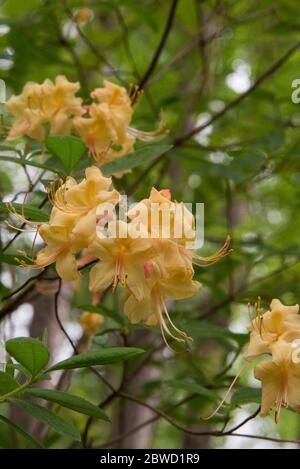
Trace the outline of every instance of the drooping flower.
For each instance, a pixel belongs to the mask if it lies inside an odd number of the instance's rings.
[[[80,276],[76,258],[76,254],[89,246],[95,237],[96,227],[96,220],[93,214],[87,215],[84,219],[80,219],[75,223],[74,218],[68,215],[63,217],[59,213],[60,224],[51,224],[42,224],[38,229],[38,233],[46,244],[46,247],[41,249],[38,253],[35,259],[29,258],[30,262],[29,264],[21,260],[20,262],[23,267],[43,269],[51,264],[56,263],[56,271],[61,278],[66,281],[72,281],[77,280]]]
[[[146,223],[149,233],[154,240],[172,240],[179,244],[183,244],[188,240],[192,241],[195,237],[195,219],[193,214],[187,209],[183,203],[179,203],[172,201],[170,188],[159,191],[153,187],[148,198],[141,201],[128,211],[128,217],[135,223]]]
[[[31,138],[42,142],[46,136],[45,124],[49,125],[50,134],[55,135],[66,135],[70,134],[72,127],[72,118],[83,114],[82,102],[81,98],[76,97],[75,94],[79,89],[79,83],[71,83],[63,76],[57,76],[54,83],[50,80],[46,80],[41,84],[29,82],[25,85],[21,94],[10,98],[6,104],[6,108],[14,117],[12,125],[7,138],[9,140],[13,140],[21,136],[26,135]]]
[[[101,165],[132,151],[134,140],[126,135],[126,122],[124,122],[124,127],[123,132],[119,131],[122,124],[118,123],[119,129],[115,128],[109,107],[105,104],[105,105],[93,103],[89,108],[89,116],[76,117],[73,122],[75,131],[82,139],[86,144],[90,153],[98,164]],[[116,145],[120,149],[115,150],[111,147]]]
[[[254,307],[254,318],[251,318],[250,305],[248,304],[250,323],[248,327],[250,334],[250,342],[246,351],[243,357],[245,361],[227,391],[221,402],[208,419],[212,418],[221,408],[245,367],[252,363],[252,359],[264,354],[273,357],[260,363],[255,367],[254,372],[255,377],[261,381],[263,386],[261,415],[267,415],[272,407],[276,407],[276,421],[278,421],[281,407],[286,407],[289,403],[297,412],[300,411],[300,394],[297,390],[300,384],[300,361],[299,357],[300,343],[300,316],[298,315],[299,305],[289,306],[283,305],[279,299],[273,299],[270,305],[270,311],[265,312],[261,307],[260,298],[258,300]]]
[[[73,123],[75,131],[84,141],[89,149],[90,153],[99,165],[103,164],[132,152],[136,139],[144,141],[151,141],[159,139],[165,136],[166,132],[163,124],[156,130],[152,132],[145,132],[132,128],[130,125],[133,113],[133,109],[130,98],[125,88],[105,80],[104,81],[104,87],[95,89],[90,96],[95,100],[91,105],[87,107],[88,111],[86,115],[74,119]]]
[[[144,199],[128,211],[128,216],[131,220],[131,224],[145,227],[153,241],[154,246],[158,253],[168,251],[172,254],[165,257],[169,259],[176,256],[178,262],[182,266],[193,263],[201,267],[205,267],[216,262],[226,255],[230,253],[230,239],[228,236],[221,249],[211,256],[205,257],[199,256],[193,248],[196,235],[196,224],[194,214],[182,203],[172,201],[170,188],[159,191],[152,187],[149,198]]]
[[[250,342],[244,357],[255,357],[266,353],[270,353],[270,346],[281,338],[289,342],[291,342],[300,335],[300,316],[298,315],[299,305],[289,306],[284,305],[277,299],[273,299],[270,305],[270,311],[264,312],[258,303],[255,308],[255,316],[248,327],[250,334]]]
[[[275,407],[275,421],[278,422],[280,415],[281,408],[291,406],[296,412],[300,413],[300,364],[293,361],[293,348],[291,343],[288,343],[284,340],[279,340],[271,345],[272,355],[272,359],[261,362],[255,367],[254,372],[255,377],[262,382],[262,392],[261,415],[264,416],[268,415],[271,409]]]
[[[78,217],[83,217],[92,213],[96,216],[97,207],[103,204],[109,204],[114,207],[118,202],[121,197],[116,190],[111,188],[112,184],[111,178],[105,177],[97,167],[93,166],[85,169],[85,177],[79,184],[73,177],[68,177],[65,183],[57,189],[55,183],[50,187],[49,196],[53,206],[57,209],[52,217],[57,218],[64,214],[72,216],[78,221]]]
[[[171,319],[166,304],[167,300],[177,300],[191,297],[201,288],[201,284],[193,279],[194,272],[192,268],[188,268],[178,267],[175,262],[172,267],[167,268],[162,259],[156,259],[148,262],[143,266],[148,287],[148,294],[139,300],[133,293],[128,294],[124,306],[124,312],[132,323],[138,323],[142,321],[149,325],[154,325],[159,324],[166,345],[173,351],[169,344],[167,337],[171,338],[178,342],[186,342],[190,339],[185,332],[181,331],[174,323]]]
[[[147,287],[144,275],[144,265],[154,254],[151,240],[144,238],[132,238],[128,232],[127,223],[117,220],[116,225],[108,224],[108,230],[112,230],[116,228],[115,236],[96,238],[87,251],[100,260],[91,270],[90,275],[90,292],[100,292],[112,285],[114,291],[120,281],[122,286],[127,286],[137,298],[142,299],[145,295],[145,291]]]

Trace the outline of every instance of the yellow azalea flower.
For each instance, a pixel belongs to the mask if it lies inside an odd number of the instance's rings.
[[[291,406],[296,412],[300,413],[300,364],[294,363],[292,358],[293,348],[291,344],[283,340],[279,340],[271,346],[272,352],[272,360],[263,361],[255,367],[254,372],[255,377],[262,382],[262,393],[261,416],[267,416],[272,408],[276,408],[275,419],[277,423],[280,415],[281,408]]]
[[[84,312],[79,319],[85,335],[88,336],[92,336],[103,323],[104,321],[104,316],[100,314],[88,312]]]
[[[201,267],[205,267],[216,262],[226,255],[230,253],[230,239],[228,236],[221,249],[211,256],[205,257],[200,256],[193,250],[190,247],[195,238],[195,219],[193,214],[187,209],[183,203],[179,203],[171,200],[171,193],[170,189],[166,189],[158,191],[154,188],[152,188],[149,198],[144,199],[129,210],[127,214],[133,225],[141,226],[143,225],[148,229],[149,235],[153,239],[153,243],[158,253],[164,252],[168,249],[174,253],[165,257],[170,258],[176,255],[180,265],[189,264],[193,263]]]
[[[87,247],[95,236],[95,226],[91,223],[82,223],[79,221],[74,227],[70,226],[42,224],[39,228],[38,233],[45,242],[47,246],[39,251],[32,265],[21,261],[23,267],[42,269],[56,262],[56,269],[58,274],[63,280],[68,281],[78,280],[80,274],[77,268],[77,264],[75,254]]]
[[[90,153],[99,165],[103,164],[129,153],[133,151],[133,147],[136,140],[149,141],[160,139],[165,136],[166,132],[163,123],[157,130],[150,132],[144,132],[130,127],[133,111],[131,100],[125,88],[104,80],[104,87],[95,89],[90,96],[96,101],[87,107],[88,111],[87,115],[80,117],[76,117],[73,122],[75,131],[84,141],[89,149]]]
[[[249,346],[245,354],[245,357],[255,357],[262,354],[270,353],[270,346],[275,342],[281,338],[285,338],[285,340],[291,341],[295,338],[291,332],[292,329],[300,332],[300,316],[298,315],[299,307],[298,305],[290,306],[285,306],[277,299],[273,299],[270,305],[270,311],[263,312],[259,305],[256,306],[255,311],[255,316],[248,327],[250,333],[250,341]]]
[[[114,291],[120,281],[122,286],[127,286],[138,299],[144,298],[147,288],[144,272],[144,265],[154,254],[151,240],[140,238],[131,238],[128,232],[127,224],[121,221],[117,221],[117,236],[110,237],[96,238],[87,251],[101,260],[90,270],[90,282],[89,286],[91,292],[101,292],[113,284]],[[113,229],[112,224],[108,224],[108,230]]]
[[[105,109],[106,113],[109,117],[110,123],[116,133],[116,143],[121,142],[125,142],[128,137],[128,130],[132,117],[133,111],[130,98],[127,93],[126,89],[104,79],[104,87],[95,89],[91,94],[91,97],[99,103],[101,108]]]
[[[89,108],[89,116],[85,117],[76,117],[73,122],[74,128],[76,132],[83,140],[86,144],[90,153],[99,165],[101,165],[115,158],[123,155],[132,151],[134,140],[125,133],[126,127],[124,127],[124,131],[122,133],[119,128],[115,128],[110,109],[107,105],[102,105],[93,103]],[[113,145],[119,146],[121,150],[115,150],[110,147]],[[125,121],[124,126],[127,125]]]
[[[65,183],[56,190],[55,184],[51,186],[49,195],[53,206],[57,209],[54,213],[53,219],[56,219],[63,214],[74,216],[78,221],[78,217],[82,217],[92,212],[96,215],[97,207],[102,204],[109,204],[114,206],[118,203],[120,196],[118,192],[111,188],[112,182],[111,178],[105,177],[99,169],[98,167],[92,166],[85,169],[85,177],[79,184],[72,177],[68,177]]]
[[[154,325],[159,324],[161,329],[162,335],[168,348],[172,350],[166,338],[166,335],[179,342],[185,342],[190,338],[173,323],[167,310],[166,301],[169,299],[175,300],[187,298],[192,296],[200,289],[201,285],[199,282],[193,280],[193,270],[179,267],[174,264],[172,269],[167,272],[164,264],[156,260],[147,262],[144,266],[144,270],[148,285],[149,290],[149,294],[141,300],[131,293],[127,296],[124,307],[124,312],[132,323],[137,323],[143,321],[148,325]]]
[[[6,108],[14,117],[13,123],[7,138],[8,140],[12,140],[24,135],[39,141],[43,141],[46,135],[45,124],[50,124],[50,133],[54,135],[63,134],[63,135],[70,134],[72,126],[72,118],[83,114],[85,110],[81,107],[82,102],[81,98],[76,97],[75,94],[79,89],[79,83],[71,83],[63,76],[57,76],[54,83],[50,80],[45,80],[41,85],[30,82],[25,85],[21,94],[10,98],[6,104]]]
[[[167,132],[163,123],[161,123],[158,129],[148,132],[141,131],[134,128],[130,127],[133,111],[131,99],[128,94],[125,88],[105,80],[104,81],[104,87],[95,89],[91,94],[91,97],[97,101],[102,106],[106,106],[110,114],[112,123],[120,141],[124,141],[129,137],[143,141],[151,141],[154,139],[159,139],[165,136]]]
[[[195,222],[194,215],[187,209],[183,203],[178,203],[171,200],[171,193],[170,189],[166,189],[159,191],[153,187],[148,199],[144,199],[128,211],[128,217],[135,223],[146,223],[149,233],[153,239],[162,239],[173,240],[182,245],[188,238],[191,242],[195,237]]]

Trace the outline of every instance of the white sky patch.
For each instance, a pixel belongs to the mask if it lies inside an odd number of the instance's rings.
[[[7,288],[12,288],[12,277],[10,273],[11,272],[6,271],[1,274],[1,283]]]
[[[225,103],[221,100],[213,100],[209,102],[209,107],[212,112],[217,113],[223,110],[225,106]]]
[[[197,174],[191,174],[188,179],[188,184],[190,188],[195,189],[199,187],[201,183],[201,177]]]
[[[248,63],[240,59],[237,59],[232,62],[233,73],[229,74],[226,78],[226,82],[227,86],[237,93],[244,93],[250,88],[251,84],[251,69]]]
[[[269,222],[270,223],[274,225],[280,224],[283,220],[283,216],[281,212],[278,210],[273,209],[267,211],[267,218]]]
[[[4,70],[5,71],[9,70],[13,67],[14,63],[13,60],[10,59],[0,58],[0,70]]]
[[[230,163],[230,160],[231,162],[233,158],[228,155],[227,153],[219,151],[215,151],[217,152],[213,152],[209,153],[209,159],[212,163],[217,164],[225,164],[225,165]]]
[[[61,345],[57,351],[53,351],[53,359],[54,363],[61,361],[68,358],[73,354],[73,350],[71,345],[67,339],[65,338],[64,342]],[[64,326],[69,336],[75,344],[76,344],[81,337],[82,335],[82,328],[80,324],[77,322],[69,321],[64,323]]]
[[[4,24],[0,24],[0,37],[6,34],[10,31],[10,27],[8,25]]]
[[[69,40],[71,39],[72,40],[77,38],[78,34],[78,32],[76,26],[73,21],[66,21],[63,26],[62,29],[63,37]]]
[[[211,124],[204,129],[196,134],[194,138],[199,144],[204,145],[208,145],[209,143],[209,135],[212,133],[213,127]],[[206,112],[199,114],[196,120],[195,127],[198,127],[203,125],[207,123],[211,118],[212,117],[210,113]]]
[[[29,303],[24,303],[13,312],[9,317],[9,318],[2,321],[0,331],[0,338],[3,339],[19,337],[29,337],[29,327],[33,317],[33,306]]]
[[[228,436],[222,443],[218,445],[219,448],[226,449],[295,449],[297,446],[290,444],[282,444],[275,442],[234,437]],[[243,426],[238,432],[244,434],[265,436],[267,437],[280,438],[280,434],[274,430],[274,421],[270,418],[257,418],[250,421]],[[240,409],[236,411],[235,415],[228,428],[231,428],[240,423],[250,415],[255,409],[250,408],[248,412],[246,409]],[[216,440],[216,444],[218,444],[218,440]]]

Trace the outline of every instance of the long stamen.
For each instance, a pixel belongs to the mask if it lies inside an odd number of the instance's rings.
[[[277,396],[276,402],[275,421],[276,425],[279,421],[282,407],[288,408],[288,377],[287,373],[283,373],[282,378],[282,382],[281,382]]]
[[[208,416],[209,417],[204,417],[203,420],[208,420],[214,417],[218,412],[221,408],[225,402],[231,391],[242,373],[246,367],[250,363],[243,363],[245,364],[241,367],[236,376],[229,387],[224,397],[221,402],[218,406],[213,412],[213,413]]]
[[[36,226],[42,225],[45,222],[40,222],[28,220],[25,216],[24,211],[24,204],[22,204],[22,214],[17,213],[16,208],[10,203],[6,203],[6,206],[10,214],[11,214],[25,224]]]
[[[37,230],[34,229],[23,229],[14,225],[12,225],[12,224],[7,221],[9,220],[4,220],[4,222],[6,225],[12,229],[13,229],[19,232],[33,232]]]
[[[86,205],[78,206],[80,205],[75,205],[66,200],[66,192],[68,191],[67,182],[66,183],[61,179],[59,179],[50,183],[48,191],[48,196],[49,200],[53,206],[62,211],[66,213],[75,213],[73,212],[81,213],[85,213],[92,208]]]
[[[187,333],[181,330],[175,325],[171,319],[167,309],[164,300],[163,303],[164,311],[169,322],[176,332],[178,332],[179,335],[183,336],[186,340],[193,341],[193,340],[189,335],[188,337]]]
[[[226,256],[233,251],[230,248],[230,243],[231,239],[229,235],[228,235],[225,241],[223,246],[214,254],[210,256],[204,257],[200,256],[196,254],[193,254],[193,263],[201,267],[207,267],[217,262],[222,258]]]
[[[169,132],[162,118],[161,119],[161,120],[158,128],[152,131],[141,131],[137,129],[130,127],[129,126],[127,131],[129,136],[136,138],[141,141],[147,142],[152,141],[158,141],[164,138]]]

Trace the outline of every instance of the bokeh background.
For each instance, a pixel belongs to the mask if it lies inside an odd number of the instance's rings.
[[[204,286],[196,297],[169,305],[174,321],[194,337],[191,354],[175,357],[164,348],[159,333],[139,325],[123,331],[107,317],[92,345],[131,343],[149,348],[146,361],[129,365],[125,370],[112,366],[106,373],[116,384],[124,372],[127,377],[127,390],[160,409],[184,401],[168,414],[180,425],[204,432],[232,428],[257,409],[260,397],[259,382],[253,378],[251,368],[244,373],[228,403],[216,418],[204,424],[200,419],[216,405],[216,393],[222,394],[241,364],[240,356],[247,341],[247,302],[254,303],[259,295],[266,309],[273,298],[280,298],[283,303],[296,304],[300,297],[299,187],[300,177],[300,104],[292,101],[293,81],[300,77],[299,9],[296,1],[214,0],[179,0],[168,35],[134,113],[134,126],[149,131],[158,125],[161,112],[170,132],[168,139],[175,143],[175,147],[153,165],[138,167],[115,184],[122,193],[134,188],[132,200],[140,200],[148,195],[152,186],[171,189],[174,200],[205,204],[205,243],[201,254],[209,254],[219,249],[228,233],[232,236],[233,254],[208,269],[196,268],[196,276]],[[156,53],[169,17],[173,1],[97,0],[1,0],[0,5],[0,78],[5,81],[7,97],[20,92],[27,81],[41,82],[60,74],[81,83],[81,96],[87,100],[91,91],[106,79],[128,87],[141,81]],[[70,356],[70,346],[56,324],[53,309],[54,291],[46,291],[42,281],[7,313],[0,315],[1,340],[22,335],[40,336],[47,327],[54,360]],[[117,443],[114,447],[189,448],[287,448],[293,445],[242,437],[197,436],[180,431],[161,417]],[[91,445],[97,447],[153,416],[151,410],[131,402],[116,399],[109,409],[114,425],[95,423],[90,430]],[[297,439],[300,435],[300,418],[290,410],[284,410],[279,425],[275,425],[273,417],[253,419],[238,432],[280,439]],[[85,276],[80,288],[64,285],[60,300],[60,306],[67,331],[75,341],[82,335],[78,319],[81,312],[78,306],[90,302]],[[2,149],[0,153],[0,189],[2,202],[14,201],[22,203],[29,179],[22,168],[1,159],[10,153]],[[5,296],[32,275],[13,265],[12,260],[18,250],[30,246],[32,235],[26,234],[18,237],[1,256],[1,291]],[[75,373],[70,383],[72,391],[97,403],[107,392],[88,371]],[[0,447],[5,448],[25,444],[0,424]],[[9,215],[1,203],[1,243],[2,248],[16,235],[4,222]],[[45,196],[45,187],[41,181],[29,197],[30,204],[38,206]],[[106,295],[105,304],[116,311],[121,311],[122,294]],[[68,442],[52,436],[48,440],[49,447],[68,447]],[[40,429],[29,419],[25,424],[35,435]],[[34,180],[40,173],[37,168],[28,167],[29,177]],[[5,409],[18,421],[25,418],[14,410]],[[78,414],[76,423],[83,429],[87,420]],[[5,106],[1,105],[5,124]],[[196,127],[204,128],[192,135]]]

